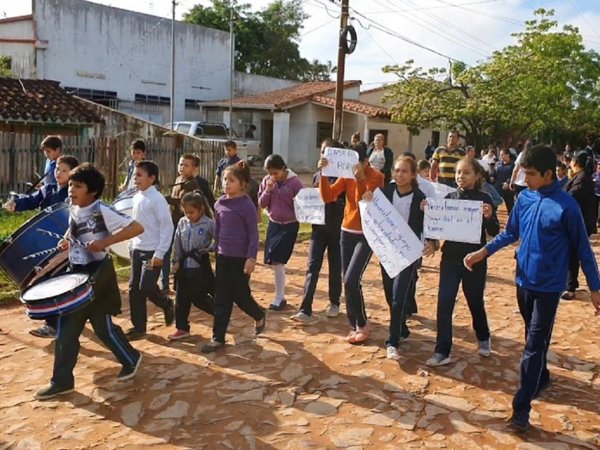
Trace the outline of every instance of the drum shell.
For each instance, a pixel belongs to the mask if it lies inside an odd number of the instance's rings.
[[[24,256],[57,247],[58,238],[37,231],[38,228],[53,232],[59,235],[64,235],[68,228],[69,214],[69,204],[61,202],[46,208],[26,222],[0,245],[0,267],[5,271],[9,278],[23,290],[37,273],[41,269],[53,258],[54,254],[43,255],[23,261]]]
[[[129,190],[120,194],[112,204],[113,209],[114,207],[119,212],[126,215],[131,216],[133,211],[133,197],[138,190]],[[115,244],[110,247],[111,252],[124,259],[129,260],[130,258],[129,246],[130,240],[126,240]]]
[[[24,291],[20,301],[26,305],[27,314],[31,319],[40,320],[53,316],[65,316],[86,306],[94,300],[93,290],[86,274],[85,281],[81,284],[65,292],[43,298],[39,298],[26,300],[22,297],[26,296],[28,290]],[[53,279],[52,277],[45,282],[51,283]],[[51,291],[51,284],[48,284],[48,291]],[[83,274],[73,274],[77,276]],[[60,277],[54,277],[55,280]]]

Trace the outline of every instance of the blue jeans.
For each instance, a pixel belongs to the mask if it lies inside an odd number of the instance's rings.
[[[392,280],[381,266],[384,291],[386,300],[390,309],[390,317],[389,336],[385,343],[388,346],[398,347],[401,338],[407,338],[410,332],[407,326],[406,319],[407,315],[410,314],[415,294],[419,261],[415,262],[403,270]]]
[[[437,332],[435,352],[446,356],[450,355],[452,344],[452,318],[459,286],[462,281],[462,287],[472,318],[472,325],[480,342],[489,339],[490,335],[484,303],[484,295],[487,267],[487,261],[483,261],[475,265],[472,272],[465,268],[461,259],[446,258],[442,256],[440,268],[437,309]]]
[[[363,327],[367,324],[367,319],[361,281],[363,274],[367,267],[371,257],[372,251],[363,234],[358,234],[347,232],[342,229],[341,236],[341,250],[343,277],[346,302],[347,317],[352,328]]]
[[[520,386],[513,399],[513,408],[515,412],[529,412],[531,408],[531,401],[537,395],[540,388],[545,386],[549,380],[549,372],[547,368],[547,354],[550,344],[552,331],[561,293],[544,293],[532,291],[517,286],[517,298],[520,312],[525,324],[526,342],[520,366]]]
[[[312,315],[312,305],[320,271],[322,267],[325,251],[327,250],[329,273],[329,300],[331,304],[339,305],[340,301],[342,283],[341,278],[342,266],[341,262],[340,241],[340,234],[339,230],[336,232],[328,231],[326,227],[322,225],[313,225],[312,230],[308,258],[308,267],[305,281],[303,299],[300,310],[309,316]]]

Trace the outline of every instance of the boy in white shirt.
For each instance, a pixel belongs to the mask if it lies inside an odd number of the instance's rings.
[[[72,170],[69,176],[69,196],[71,201],[69,227],[64,239],[59,242],[60,251],[69,251],[70,270],[75,273],[86,273],[93,288],[94,299],[80,308],[58,318],[53,374],[50,385],[35,394],[37,400],[46,400],[73,391],[74,385],[73,370],[76,364],[80,347],[79,338],[88,319],[96,335],[113,353],[123,367],[117,378],[120,382],[134,377],[142,359],[142,354],[131,346],[120,327],[112,322],[111,316],[119,314],[121,307],[121,297],[113,264],[105,249],[111,245],[134,237],[145,231],[141,225],[129,217],[121,214],[99,200],[105,185],[104,177],[95,167],[87,162]]]
[[[135,184],[138,191],[133,198],[133,208],[132,217],[144,227],[145,232],[131,240],[131,269],[129,285],[130,314],[133,327],[126,332],[130,340],[137,339],[145,335],[147,319],[146,298],[164,310],[165,325],[170,326],[174,320],[174,308],[172,300],[160,291],[157,283],[165,255],[171,244],[174,228],[168,204],[165,198],[155,187],[159,179],[159,168],[155,162],[144,160],[136,163],[135,174]]]

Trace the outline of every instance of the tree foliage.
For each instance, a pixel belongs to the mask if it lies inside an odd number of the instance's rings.
[[[275,0],[260,12],[252,12],[248,3],[240,4],[233,4],[235,28],[235,69],[247,73],[304,81],[330,80],[331,62],[322,63],[317,60],[309,61],[301,56],[298,43],[303,22],[308,16],[303,12],[301,0]],[[212,28],[228,31],[231,11],[231,2],[227,0],[212,0],[212,6],[195,5],[184,17],[184,21]]]
[[[12,77],[13,75],[12,71],[11,70],[11,57],[7,56],[0,56],[0,76]]]
[[[392,102],[393,119],[406,124],[415,132],[423,128],[449,128],[456,126],[461,129],[470,143],[480,145],[486,140],[501,139],[510,144],[526,136],[540,136],[551,138],[566,130],[581,133],[600,132],[600,56],[594,51],[585,49],[578,28],[568,25],[559,30],[557,22],[552,20],[553,10],[538,9],[534,12],[535,18],[526,22],[524,31],[513,34],[517,42],[494,53],[485,61],[469,68],[463,63],[454,63],[450,74],[445,68],[435,68],[425,71],[409,60],[405,65],[384,67],[384,71],[397,74],[400,80],[391,87],[386,101]]]

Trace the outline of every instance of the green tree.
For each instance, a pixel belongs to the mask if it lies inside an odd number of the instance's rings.
[[[551,19],[553,12],[540,9],[534,12],[535,18],[526,22],[524,31],[513,34],[517,42],[494,53],[485,61],[468,68],[462,63],[454,64],[451,76],[442,68],[435,68],[425,72],[410,61],[402,66],[385,67],[384,71],[398,74],[400,80],[391,87],[387,100],[395,103],[392,107],[394,120],[405,123],[414,131],[424,128],[449,128],[455,125],[462,130],[469,142],[478,145],[489,139],[502,139],[509,144],[530,134],[550,138],[563,131],[582,132],[600,129],[598,108],[600,100],[600,59],[598,53],[584,48],[578,28],[568,25],[559,30],[557,22]]]
[[[302,81],[315,80],[330,80],[331,62],[323,63],[317,60],[309,61],[301,56],[298,43],[303,22],[308,16],[303,12],[301,0],[275,0],[260,12],[252,12],[249,4],[234,4],[235,38],[235,66],[236,70],[248,73]],[[232,3],[228,0],[212,0],[212,6],[195,5],[183,18],[187,22],[212,28],[228,31]]]
[[[11,70],[11,64],[12,60],[10,56],[0,56],[0,76],[12,77],[14,75]]]

